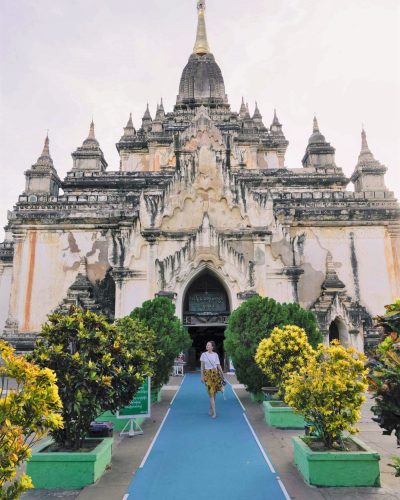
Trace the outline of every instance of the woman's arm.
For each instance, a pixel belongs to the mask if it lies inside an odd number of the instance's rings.
[[[204,382],[204,361],[201,361],[201,382]]]

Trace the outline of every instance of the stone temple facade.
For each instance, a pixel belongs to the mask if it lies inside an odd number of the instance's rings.
[[[174,110],[167,113],[161,101],[153,119],[147,106],[138,131],[130,117],[116,146],[120,156],[119,169],[110,170],[97,140],[93,122],[84,143],[72,153],[73,165],[63,181],[59,177],[50,154],[48,137],[36,163],[25,172],[27,186],[9,215],[5,241],[0,244],[0,328],[4,337],[23,349],[29,349],[48,313],[75,303],[119,318],[157,294],[171,296],[195,343],[190,355],[194,359],[206,340],[215,339],[221,349],[225,325],[230,312],[252,295],[270,296],[281,302],[297,302],[315,312],[326,341],[335,337],[362,350],[366,339],[373,335],[372,318],[400,293],[400,207],[384,183],[386,168],[375,159],[368,146],[364,129],[361,135],[361,151],[350,180],[335,162],[335,150],[321,132],[316,117],[300,168],[289,168],[284,164],[288,142],[276,113],[270,126],[266,126],[257,104],[253,115],[243,101],[239,111],[231,111],[222,75],[207,42],[204,2],[199,1],[196,44],[183,71]],[[351,180],[355,190],[347,189]]]

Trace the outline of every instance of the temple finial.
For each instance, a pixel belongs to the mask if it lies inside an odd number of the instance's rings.
[[[42,152],[37,161],[36,166],[47,167],[53,167],[53,161],[50,154],[49,146],[49,142],[48,131],[47,134],[45,138],[44,144]]]
[[[90,128],[89,132],[88,139],[95,139],[95,134],[93,118],[92,117],[91,125],[90,123]]]
[[[143,116],[143,120],[152,120],[149,108],[149,104],[147,101],[147,104],[145,112]]]
[[[314,114],[313,123],[313,133],[318,133],[320,132],[317,119],[315,115]]]
[[[361,140],[362,138],[361,149],[361,153],[370,153],[369,147],[367,142],[366,133],[364,127],[364,125],[362,125]]]
[[[208,44],[205,20],[205,8],[206,8],[204,0],[200,0],[197,2],[198,16],[198,21],[196,39],[193,51],[194,54],[203,55],[209,53],[210,49]]]
[[[276,108],[274,108],[274,115],[272,125],[275,126],[276,126],[280,127],[281,125],[277,116]]]
[[[41,156],[50,156],[49,145],[48,129],[47,132],[44,144],[43,150]]]

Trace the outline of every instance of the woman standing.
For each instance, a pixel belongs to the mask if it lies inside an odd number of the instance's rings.
[[[223,392],[224,388],[222,382],[224,376],[222,371],[218,354],[215,351],[216,346],[214,341],[209,341],[206,345],[206,352],[202,353],[200,358],[201,364],[201,380],[206,386],[210,401],[210,405],[209,414],[212,418],[216,418],[215,396],[218,391]]]

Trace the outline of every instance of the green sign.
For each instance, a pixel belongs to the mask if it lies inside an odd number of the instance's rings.
[[[132,401],[129,406],[122,408],[117,414],[117,418],[122,419],[131,419],[141,417],[150,417],[151,403],[151,380],[149,376],[139,390]]]

